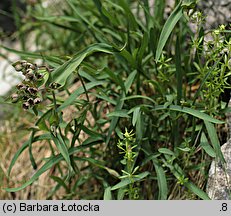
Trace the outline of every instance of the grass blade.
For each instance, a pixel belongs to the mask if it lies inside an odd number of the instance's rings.
[[[62,186],[65,190],[67,194],[71,192],[70,191],[68,187],[65,183],[65,182],[62,178],[55,176],[50,176],[50,178],[54,180],[54,181],[58,183],[59,187]]]
[[[111,187],[107,187],[104,192],[104,200],[112,200],[112,198]]]
[[[55,136],[51,133],[52,140],[53,140],[56,146],[63,157],[67,163],[69,168],[70,168],[71,171],[72,168],[71,161],[68,153],[68,149],[66,144],[65,142],[59,133],[57,133],[57,137]]]
[[[156,172],[158,185],[159,192],[158,193],[158,199],[161,200],[165,200],[167,199],[168,191],[167,179],[166,178],[165,172],[162,166],[159,162],[157,158],[160,155],[158,154],[153,154],[153,155],[148,152],[152,151],[149,149],[142,149],[146,155],[148,157],[143,161],[143,165],[147,163],[148,161],[152,160],[152,162]]]
[[[150,174],[150,173],[146,171],[146,172],[141,173],[135,177],[134,177],[131,179],[127,178],[125,179],[123,179],[117,184],[112,187],[111,186],[111,190],[116,190],[124,187],[128,185],[129,184],[134,183],[134,182],[142,180],[144,178]]]
[[[104,68],[104,69],[106,73],[107,74],[108,74],[112,81],[116,83],[117,85],[121,86],[121,88],[125,91],[124,81],[122,80],[120,76],[114,73],[108,68]]]
[[[0,46],[0,47],[8,51],[16,54],[23,58],[27,58],[38,59],[44,58],[50,61],[51,62],[55,63],[60,65],[61,64],[63,63],[61,59],[59,57],[53,56],[48,56],[43,54],[43,52],[32,52],[20,51],[6,47],[5,47],[1,45]]]
[[[137,58],[137,62],[138,68],[141,67],[143,56],[145,52],[146,48],[147,49],[149,38],[148,39],[148,34],[146,31],[143,36],[141,45],[138,52]]]
[[[13,159],[11,161],[10,165],[8,169],[8,176],[10,176],[10,174],[14,165],[19,157],[24,151],[25,149],[29,147],[29,140],[25,142],[17,151],[14,155]],[[33,141],[35,141],[32,144],[35,142],[45,140],[51,140],[52,138],[49,133],[45,133],[47,134],[44,134],[34,137]]]
[[[129,21],[129,26],[131,26],[131,29],[137,29],[137,22],[130,8],[129,7],[129,3],[128,5],[127,1],[123,0],[118,0],[118,4],[124,9],[125,14],[127,17],[128,23]]]
[[[201,111],[186,107],[183,107],[175,105],[171,105],[168,107],[163,106],[165,105],[158,105],[157,107],[156,105],[154,109],[151,109],[154,111],[167,109],[180,112],[186,113],[196,117],[203,120],[217,124],[223,124],[224,122],[214,118],[210,116],[209,115],[202,112]]]
[[[37,165],[34,158],[32,151],[32,144],[34,141],[35,130],[34,129],[31,133],[31,135],[29,139],[29,155],[31,163],[32,166],[34,170],[37,169]]]
[[[200,142],[200,146],[204,149],[207,154],[212,157],[216,157],[216,154],[214,150],[210,145],[206,136],[205,135],[204,131],[201,136]]]
[[[155,170],[157,175],[157,179],[159,191],[158,200],[166,200],[167,198],[168,193],[168,189],[166,177],[165,172],[163,168],[159,163],[157,159],[154,158],[152,159]]]
[[[114,116],[119,117],[129,118],[131,117],[127,114],[127,110],[116,110],[118,111],[114,111],[107,114],[107,117],[116,117]]]
[[[115,129],[118,122],[119,117],[115,116],[114,116],[111,121],[107,136],[106,141],[106,146],[109,143],[110,139],[110,137],[112,133]],[[125,95],[124,94],[124,92],[120,98],[118,98],[116,108],[115,106],[115,111],[121,110],[124,104],[124,101],[120,99],[123,98]]]
[[[167,148],[159,148],[158,151],[159,152],[163,154],[171,155],[175,156],[175,153],[169,149]]]
[[[158,61],[161,55],[163,49],[172,31],[176,24],[180,19],[182,17],[183,13],[181,5],[181,0],[180,2],[176,7],[169,17],[164,25],[164,26],[161,32],[159,41],[158,41],[156,53],[155,58],[156,62]]]
[[[63,156],[61,154],[57,154],[59,155],[53,156],[38,170],[37,171],[27,182],[18,187],[14,188],[3,188],[8,192],[14,192],[19,191],[25,188],[31,184],[35,181],[45,172],[49,169],[56,165],[58,163],[62,160],[63,160]],[[90,145],[82,146],[81,146],[70,148],[68,152],[69,156],[70,156],[83,150],[84,149],[92,146],[92,144],[88,144]]]
[[[206,193],[196,186],[196,185],[191,182],[186,182],[185,184],[184,182],[184,186],[188,188],[188,190],[189,190],[195,194],[199,197],[204,200],[210,200],[210,199]]]
[[[137,107],[134,109],[132,121],[132,125],[135,126],[136,124],[136,123],[140,117],[141,113],[140,112],[140,107]]]
[[[145,99],[150,101],[155,104],[155,101],[151,98],[146,96],[140,95],[132,95],[134,96],[130,96],[122,98],[121,100],[125,100],[136,99]]]
[[[127,94],[136,76],[137,72],[135,69],[132,73],[130,73],[124,84],[126,92],[126,94]]]
[[[63,87],[65,84],[67,79],[71,74],[82,62],[87,56],[95,52],[100,52],[112,54],[115,51],[112,46],[102,43],[98,43],[100,44],[95,44],[91,45],[83,50],[74,55],[72,58],[59,67],[54,70],[51,74],[51,80],[48,80],[57,83],[61,86],[58,87]]]
[[[73,104],[77,97],[86,92],[85,91],[85,90],[83,86],[80,87],[71,94],[64,102],[59,108],[58,106],[57,112],[59,112],[68,106],[72,104]],[[95,87],[96,86],[101,85],[105,83],[104,81],[94,81],[96,82],[91,82],[86,84],[85,86],[86,90],[88,90]]]
[[[214,125],[209,122],[205,120],[204,122],[209,136],[209,138],[212,144],[214,150],[216,154],[216,158],[217,157],[222,161],[220,162],[225,163],[225,160],[221,151],[220,144],[217,134],[216,130],[214,126]]]
[[[176,71],[177,87],[177,104],[180,105],[180,103],[182,96],[182,78],[183,78],[181,66],[181,49],[180,40],[178,36],[177,38],[175,52],[176,53],[175,58]]]

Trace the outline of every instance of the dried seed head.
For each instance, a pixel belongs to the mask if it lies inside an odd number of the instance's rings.
[[[31,107],[32,106],[34,105],[34,101],[33,98],[29,98],[27,101]]]
[[[23,60],[21,60],[20,63],[23,64],[27,63],[27,61]]]
[[[61,86],[59,83],[53,82],[49,85],[50,88],[55,89],[56,89]]]
[[[30,94],[36,94],[38,91],[38,89],[34,87],[30,87],[27,89]]]
[[[25,76],[27,76],[25,77],[31,81],[35,79],[35,77],[33,73],[34,72],[27,72]]]
[[[20,62],[23,68],[24,67],[25,68],[27,64],[27,61],[23,60],[21,61]]]
[[[41,103],[41,99],[39,98],[35,98],[33,102],[35,103],[33,104],[37,104]]]
[[[33,74],[33,70],[31,69],[27,69],[26,72],[26,74]]]
[[[30,105],[29,102],[24,102],[22,106],[24,107],[22,108],[26,110],[29,109]]]
[[[34,70],[38,67],[37,66],[36,64],[33,64],[29,65],[29,68],[33,70]]]
[[[18,61],[13,63],[12,64],[13,68],[14,67],[19,64],[21,64],[20,61]]]
[[[26,101],[29,99],[29,96],[27,95],[23,95],[22,98],[25,102]]]
[[[27,62],[26,65],[26,69],[28,69],[34,65],[32,64]]]
[[[36,75],[37,79],[39,79],[39,80],[43,78],[44,76],[42,74],[38,73]]]
[[[29,93],[30,95],[29,88],[28,86],[25,90],[25,94],[26,92],[29,96]]]
[[[17,90],[18,89],[21,89],[25,86],[21,83],[17,84],[19,85],[16,85]]]
[[[12,103],[16,103],[18,101],[19,97],[19,95],[15,93],[11,95]]]
[[[24,68],[22,66],[19,62],[19,64],[17,64],[14,66],[15,70],[19,72],[20,71]]]
[[[26,90],[28,87],[27,86],[22,84],[21,88],[19,89],[26,91]]]
[[[25,68],[24,68],[20,71],[24,74],[22,75],[26,75],[26,73],[27,73]]]

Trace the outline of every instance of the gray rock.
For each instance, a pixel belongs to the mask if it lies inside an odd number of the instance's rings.
[[[221,150],[226,161],[226,164],[222,165],[221,161],[218,161],[214,160],[211,165],[209,172],[209,179],[208,177],[207,187],[206,191],[209,197],[214,200],[229,200],[231,197],[230,198],[231,173],[231,140],[228,141],[228,142],[223,145],[222,144]]]
[[[226,24],[230,23],[231,19],[231,1],[229,0],[210,0],[206,1],[202,0],[198,2],[199,8],[200,9],[201,9],[203,13],[206,17],[206,24],[205,22],[206,29],[209,29],[216,28],[220,25],[222,24]]]
[[[206,191],[209,197],[214,200],[227,200],[231,199],[231,169],[231,113],[227,113],[226,115],[227,119],[227,123],[229,131],[229,138],[227,142],[221,146],[221,150],[223,154],[224,158],[226,162],[225,164],[222,164],[220,160],[213,160],[210,167],[209,174]],[[228,105],[229,108],[231,108],[231,98]]]

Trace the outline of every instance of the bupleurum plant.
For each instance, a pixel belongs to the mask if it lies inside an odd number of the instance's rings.
[[[137,199],[139,198],[138,189],[137,187],[134,187],[134,179],[136,171],[140,168],[138,167],[134,167],[135,163],[135,158],[136,158],[138,154],[136,151],[136,147],[137,147],[134,136],[135,134],[131,132],[133,131],[128,132],[126,128],[124,135],[124,139],[121,141],[119,141],[117,145],[120,150],[120,154],[123,154],[123,160],[121,160],[121,163],[125,166],[125,170],[122,170],[123,175],[119,178],[122,179],[128,179],[130,182],[126,191],[128,193],[129,197],[129,199]]]
[[[140,199],[140,189],[138,185],[141,180],[145,180],[143,179],[150,174],[149,172],[145,172],[139,173],[140,169],[140,167],[136,165],[136,161],[138,154],[138,147],[136,138],[134,138],[135,133],[133,133],[133,131],[128,132],[127,128],[125,128],[125,133],[121,134],[123,135],[123,139],[118,141],[117,146],[119,149],[119,153],[123,155],[123,159],[119,162],[125,167],[121,170],[122,174],[119,178],[121,181],[112,187],[109,187],[109,190],[112,191],[117,190],[117,199],[121,199],[128,198],[129,200],[133,200]]]

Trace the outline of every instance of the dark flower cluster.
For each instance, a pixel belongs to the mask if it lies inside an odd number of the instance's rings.
[[[22,72],[22,73],[25,77],[25,79],[20,83],[16,86],[17,90],[14,94],[11,95],[12,102],[14,103],[18,102],[22,102],[22,105],[23,109],[27,109],[31,108],[35,105],[40,103],[41,101],[41,97],[40,99],[39,94],[38,83],[43,80],[43,75],[39,73],[39,71],[37,65],[35,64],[30,63],[26,61],[22,60],[17,62],[13,64],[14,67],[17,72]]]

